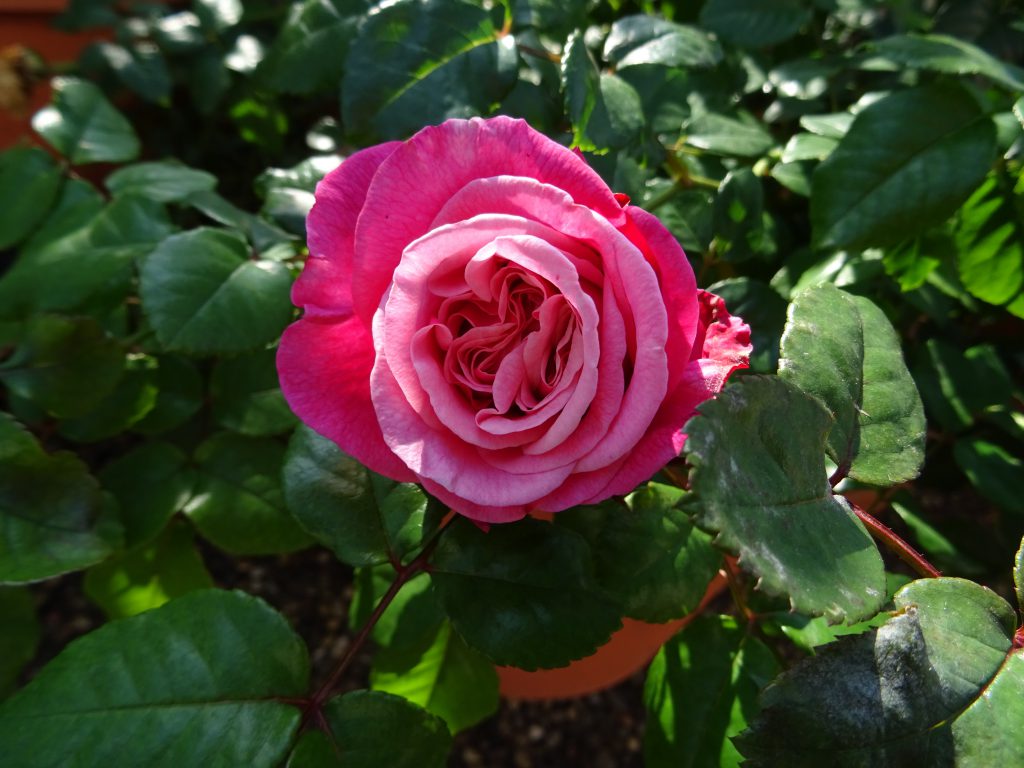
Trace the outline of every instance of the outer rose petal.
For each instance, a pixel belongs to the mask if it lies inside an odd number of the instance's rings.
[[[354,239],[357,218],[363,206],[369,186],[380,164],[399,146],[401,142],[388,142],[354,153],[321,180],[316,189],[316,201],[307,218],[308,247],[310,252],[304,270],[292,288],[293,303],[306,309],[307,315],[347,315],[351,313],[351,292]]]
[[[304,318],[286,329],[276,356],[282,390],[291,408],[300,419],[375,472],[400,481],[415,481],[416,477],[385,444],[370,398],[369,378],[374,358],[372,341],[366,329],[358,319],[351,317],[344,321]]]
[[[368,326],[406,246],[427,232],[437,213],[458,190],[475,179],[507,174],[529,177],[564,190],[576,201],[616,224],[624,219],[620,206],[600,176],[572,151],[533,130],[525,121],[502,117],[488,119],[450,120],[438,126],[425,128],[396,150],[382,165],[366,196],[365,206],[356,229],[356,252],[353,297],[355,311]]]

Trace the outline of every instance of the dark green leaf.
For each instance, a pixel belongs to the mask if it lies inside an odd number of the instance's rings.
[[[297,420],[286,403],[280,389],[275,364],[276,350],[269,349],[246,355],[222,359],[214,367],[210,382],[210,392],[214,418],[222,426],[245,435],[256,436],[272,435],[288,431],[294,427]]]
[[[230,433],[218,433],[197,448],[194,458],[196,463],[196,484],[193,496],[184,511],[193,521],[203,536],[219,547],[234,554],[268,554],[294,551],[308,546],[312,541],[288,513],[285,507],[280,478],[285,448],[280,443],[267,439],[248,438]]]
[[[1024,719],[1024,651],[1018,651],[1008,656],[1003,667],[984,692],[952,725],[957,768],[987,768],[992,765],[1007,766],[1024,763],[1024,741],[1020,737],[1020,726]]]
[[[970,705],[986,707],[987,688],[1006,659],[1015,622],[1013,610],[993,592],[965,580],[943,578],[913,582],[895,595],[897,614],[880,629],[834,643],[782,675],[762,694],[762,712],[736,743],[751,765],[818,766],[825,760],[835,766],[953,765],[955,734],[963,727],[957,718]],[[996,740],[1008,746],[1015,736]],[[1013,670],[1002,670],[998,679]]]
[[[236,25],[241,21],[244,11],[242,0],[193,0],[193,9],[200,21],[203,28],[214,33],[220,33]]]
[[[419,573],[402,586],[371,631],[371,637],[377,645],[404,658],[421,656],[433,642],[446,619],[431,586],[431,577],[426,573]],[[357,569],[355,584],[355,591],[349,613],[349,629],[354,632],[360,631],[368,621],[377,605],[390,588],[397,576],[395,569],[389,564]]]
[[[338,748],[338,764],[347,768],[443,768],[452,739],[443,720],[399,697],[376,691],[358,690],[333,699],[325,706],[324,713]]]
[[[531,669],[560,666],[594,652],[620,625],[618,607],[599,591],[593,579],[591,556],[583,537],[565,528],[527,518],[510,525],[493,526],[487,534],[465,519],[458,519],[446,530],[433,557],[431,575],[441,601],[454,627],[469,645],[497,663]]]
[[[722,60],[722,52],[718,43],[705,32],[695,27],[682,25],[647,15],[635,15],[622,18],[614,22],[604,45],[603,56],[619,70],[638,65],[657,64],[669,67],[713,67]]]
[[[166,103],[169,98],[172,84],[166,60],[154,44],[146,42],[140,42],[128,47],[113,43],[103,42],[96,44],[94,50],[103,63],[113,72],[123,85],[146,100],[155,103]]]
[[[132,286],[134,260],[146,253],[158,242],[171,233],[172,227],[161,204],[133,195],[123,195],[99,211],[87,197],[57,220],[44,223],[46,229],[54,228],[50,237],[33,237],[12,267],[0,282],[0,315],[6,311],[10,316],[22,316],[33,310],[58,311],[103,311],[122,303]]]
[[[98,405],[114,388],[123,374],[124,354],[116,341],[106,334],[93,318],[72,318],[53,315],[36,315],[25,323],[19,342],[11,355],[0,367],[0,381],[16,394],[27,399],[54,416],[72,417],[86,414]]]
[[[194,169],[173,161],[140,163],[126,166],[115,171],[107,177],[105,184],[113,195],[134,194],[162,203],[171,202],[183,202],[194,192],[213,190],[217,183],[216,177],[204,171]]]
[[[811,219],[815,244],[821,248],[861,248],[894,244],[920,232],[950,215],[980,183],[995,157],[995,128],[972,95],[958,85],[940,83],[890,94],[863,109],[831,155],[814,171],[811,201]]]
[[[104,498],[97,483],[77,457],[67,452],[46,454],[34,438],[12,419],[0,411],[0,584],[36,581],[88,566],[105,558],[120,542],[121,531],[113,511]]]
[[[826,615],[833,623],[854,621],[876,614],[886,596],[883,563],[873,541],[842,499],[832,495],[826,480],[823,451],[833,419],[819,402],[782,379],[771,377],[744,377],[699,408],[699,414],[686,425],[692,508],[697,512],[699,524],[719,533],[715,543],[740,554],[740,563],[759,578],[760,585],[769,594],[788,595],[795,611]]]
[[[696,766],[738,766],[741,758],[729,740],[745,728],[756,707],[758,693],[780,670],[770,650],[729,616],[705,616],[695,620],[661,649],[648,670],[644,693],[648,719],[645,737],[645,757],[648,768],[690,768]]]
[[[995,348],[989,345],[981,345],[962,351],[939,337],[926,341],[928,366],[915,369],[920,388],[930,415],[948,429],[959,431],[971,426],[987,408],[1009,402],[1012,392],[1012,383],[1008,372],[1001,361]]]
[[[466,645],[460,636],[452,631],[450,623],[444,622],[425,649],[409,651],[389,648],[380,649],[375,656],[370,676],[371,688],[403,697],[444,720],[452,733],[456,733],[473,725],[494,713],[498,705],[498,678],[493,665]]]
[[[72,78],[58,78],[53,81],[54,95],[53,104],[40,110],[32,119],[33,128],[74,165],[98,162],[124,162],[134,160],[139,154],[139,141],[130,123],[107,100],[97,86],[85,81]]]
[[[964,286],[971,294],[991,304],[1005,305],[1009,312],[1024,318],[1024,206],[1024,177],[1019,177],[1015,185],[1009,177],[993,174],[975,191],[962,207],[955,235],[958,271]]]
[[[160,606],[172,599],[196,590],[213,586],[213,582],[195,546],[191,527],[187,522],[179,521],[170,526],[153,542],[117,555],[91,568],[86,572],[83,587],[86,595],[112,619],[135,615]]]
[[[18,147],[0,153],[0,251],[18,243],[31,233],[47,214],[56,200],[61,188],[63,173],[46,152],[38,148]]]
[[[1016,92],[1024,91],[1024,70],[1014,65],[1000,61],[982,49],[965,40],[945,35],[929,35],[908,34],[894,36],[868,44],[868,55],[859,62],[863,69],[878,69],[898,71],[908,68],[923,69],[959,75],[983,75]]]
[[[978,491],[1008,512],[1024,516],[1024,497],[1020,494],[1021,477],[1024,477],[1024,461],[992,443],[981,439],[961,439],[954,443],[953,452],[957,463]]]
[[[172,355],[165,355],[158,358],[157,381],[158,393],[153,409],[141,420],[133,425],[133,430],[143,434],[159,434],[179,426],[190,418],[201,408],[203,399],[203,380],[194,364],[185,358]]]
[[[173,515],[182,510],[191,497],[195,483],[194,471],[188,466],[188,458],[176,446],[161,442],[147,442],[106,465],[98,475],[101,484],[118,499],[121,520],[124,526],[126,547],[131,548],[147,543],[160,533]]]
[[[87,414],[62,421],[59,429],[60,435],[77,442],[97,442],[114,436],[127,429],[136,423],[153,409],[158,395],[156,362],[154,358],[140,356],[127,358],[124,373],[112,391]]]
[[[760,125],[753,122],[744,122],[730,117],[708,112],[694,118],[684,125],[685,140],[687,144],[710,153],[733,157],[757,157],[768,151],[774,144],[774,138]]]
[[[740,47],[750,48],[775,45],[795,35],[811,19],[811,9],[808,3],[801,0],[708,0],[702,9],[700,19],[702,25],[708,28],[724,40]]]
[[[382,7],[369,18],[349,50],[342,89],[342,116],[348,131],[361,137],[404,138],[420,127],[454,117],[468,117],[488,112],[516,83],[518,58],[514,39],[495,26],[494,14],[464,0],[409,0]]]
[[[907,504],[893,500],[890,507],[913,533],[914,540],[921,549],[936,566],[945,573],[969,576],[977,576],[985,572],[983,567],[960,551],[955,541],[931,524],[920,514]]]
[[[729,172],[720,187],[713,206],[713,221],[716,240],[719,249],[727,260],[736,262],[772,254],[776,247],[767,225],[771,219],[764,214],[764,190],[761,180],[748,168],[743,167]]]
[[[40,629],[32,596],[27,588],[11,587],[0,587],[0,623],[5,629],[0,635],[0,702],[8,695],[14,686],[21,669],[35,656],[36,648],[40,638]]]
[[[305,648],[280,615],[258,599],[240,593],[206,590],[182,597],[152,611],[106,625],[71,644],[26,687],[0,707],[0,741],[5,747],[5,765],[9,768],[27,768],[40,765],[143,766],[225,765],[272,768],[284,761],[301,719],[300,709],[276,699],[305,694],[310,668]]]
[[[289,444],[283,471],[284,492],[289,509],[304,528],[319,541],[333,550],[342,561],[358,567],[387,562],[392,555],[400,559],[422,544],[427,498],[423,491],[413,484],[395,482],[374,474],[339,449],[335,444],[302,424],[295,432]]]
[[[893,485],[916,477],[924,458],[925,417],[919,394],[903,360],[898,337],[882,311],[865,298],[851,296],[829,285],[820,285],[797,294],[790,307],[787,326],[782,338],[779,375],[819,398],[835,418],[827,443],[828,453],[843,474],[874,485]]]
[[[280,92],[304,94],[337,86],[343,75],[345,61],[350,45],[363,21],[370,4],[367,0],[306,0],[293,6],[288,18],[259,68],[258,75],[266,79],[269,86]]]
[[[784,148],[781,158],[781,162],[788,163],[805,160],[823,160],[829,155],[838,143],[836,139],[809,133],[800,133],[791,137]]]
[[[574,529],[591,543],[597,580],[603,589],[623,606],[624,616],[652,623],[664,623],[688,614],[696,608],[721,563],[720,553],[711,546],[711,537],[692,526],[686,513],[678,506],[684,492],[671,486],[650,483],[639,488],[622,503],[608,502],[596,507],[583,507],[563,512],[556,517],[557,523]]]
[[[847,111],[827,114],[815,115],[804,115],[800,117],[799,124],[806,130],[816,135],[837,140],[841,140],[847,132],[855,116]]]
[[[288,293],[292,278],[284,265],[268,260],[250,260],[247,245],[239,236],[227,231],[202,228],[167,238],[142,265],[140,289],[143,305],[161,343],[168,349],[200,354],[240,352],[258,348],[275,340],[293,315]]]
[[[600,75],[596,64],[587,48],[582,34],[572,33],[566,43],[561,63],[561,80],[564,97],[565,109],[573,127],[573,144],[587,150],[591,150],[595,147],[587,138],[587,127],[600,95]]]

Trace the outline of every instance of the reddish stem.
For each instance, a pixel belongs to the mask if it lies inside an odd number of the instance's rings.
[[[1012,646],[1014,650],[1018,650],[1024,648],[1024,626],[1020,626],[1017,630],[1015,634]]]
[[[923,577],[939,578],[942,574],[908,543],[888,527],[856,505],[851,502],[850,505],[853,511],[864,524],[872,536],[882,542],[895,554]]]

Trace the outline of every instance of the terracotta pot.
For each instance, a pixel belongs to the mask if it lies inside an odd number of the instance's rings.
[[[31,116],[50,101],[51,91],[47,77],[33,78],[27,70],[32,56],[37,56],[49,65],[74,61],[85,47],[96,40],[111,39],[110,30],[89,30],[77,33],[68,33],[52,28],[54,18],[67,4],[67,0],[0,0],[0,149],[7,148],[21,139],[35,140],[30,125]]]
[[[546,670],[528,671],[512,667],[497,667],[501,694],[508,698],[533,700],[567,698],[585,695],[614,686],[647,665],[663,644],[703,611],[704,607],[727,588],[727,580],[721,571],[711,582],[697,610],[685,617],[665,624],[650,624],[629,619],[624,620],[622,629],[612,635],[609,641],[592,655],[572,663],[568,667]]]

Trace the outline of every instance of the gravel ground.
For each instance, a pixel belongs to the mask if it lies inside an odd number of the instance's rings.
[[[638,768],[642,765],[643,712],[641,674],[612,689],[582,698],[549,702],[502,701],[497,714],[455,738],[449,768]],[[347,631],[347,608],[352,594],[352,571],[321,548],[279,557],[233,558],[202,544],[203,557],[218,586],[258,595],[284,614],[311,649],[314,679],[322,679],[346,651],[351,640]],[[43,637],[35,660],[22,675],[26,681],[73,640],[103,623],[103,613],[83,596],[80,573],[34,585]],[[351,667],[342,690],[366,686],[371,655],[362,651]]]

